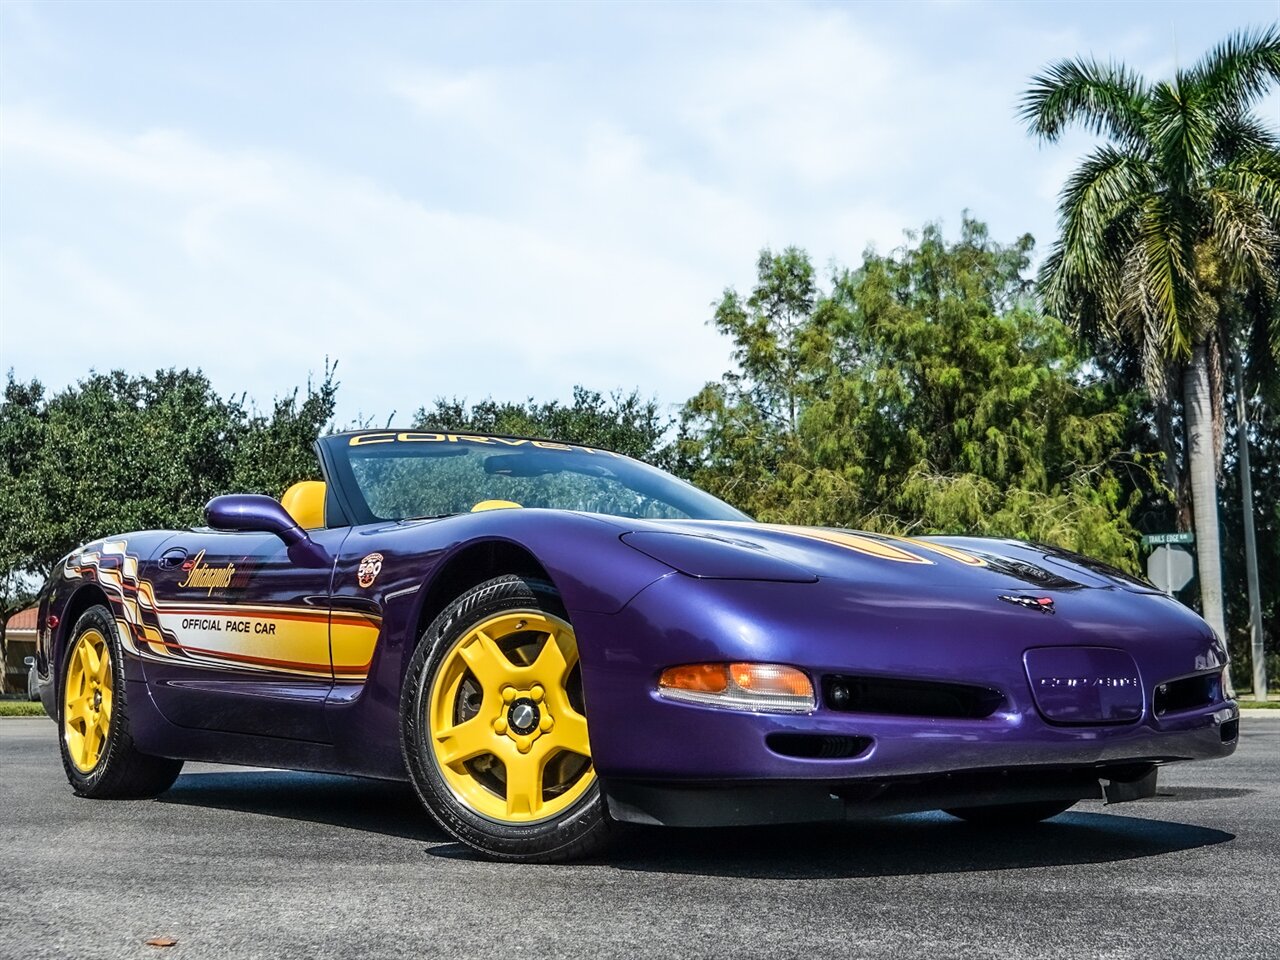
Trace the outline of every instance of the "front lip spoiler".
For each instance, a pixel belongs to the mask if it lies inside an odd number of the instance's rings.
[[[613,819],[638,824],[684,827],[711,827],[833,822],[876,818],[943,809],[1057,801],[1102,800],[1109,804],[1148,798],[1155,795],[1159,768],[1155,760],[1135,763],[1062,768],[1057,767],[981,769],[958,771],[926,777],[824,781],[710,782],[665,783],[611,779],[601,782]]]

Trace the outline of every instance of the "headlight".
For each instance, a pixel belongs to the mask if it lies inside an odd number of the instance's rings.
[[[669,699],[742,710],[770,712],[802,713],[812,711],[816,704],[812,682],[802,670],[785,665],[761,663],[703,663],[676,666],[665,669],[659,679],[658,694]]]

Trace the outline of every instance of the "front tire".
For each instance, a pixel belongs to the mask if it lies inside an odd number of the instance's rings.
[[[448,833],[491,859],[518,862],[554,862],[584,857],[603,848],[613,831],[590,754],[576,638],[554,587],[543,581],[513,575],[496,578],[469,590],[447,607],[425,632],[408,668],[401,699],[402,749],[412,783],[425,807]]]
[[[60,750],[66,775],[77,796],[104,799],[135,799],[155,797],[170,787],[182,769],[182,761],[141,754],[133,745],[122,656],[116,624],[106,606],[90,607],[74,625],[60,676],[58,721],[60,730]]]

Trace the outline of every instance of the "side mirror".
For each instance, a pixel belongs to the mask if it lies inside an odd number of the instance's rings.
[[[236,494],[215,497],[206,504],[205,511],[206,523],[215,530],[245,532],[260,532],[274,534],[288,545],[309,542],[309,538],[278,501],[268,496],[251,494]]]
[[[34,656],[30,656],[25,657],[23,662],[25,666],[29,668],[35,665],[36,661]]]

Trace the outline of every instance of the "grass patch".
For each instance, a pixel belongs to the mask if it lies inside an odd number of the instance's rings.
[[[42,716],[46,715],[43,707],[39,702],[4,700],[0,702],[0,717],[23,717]]]
[[[1280,700],[1257,701],[1245,696],[1239,696],[1237,702],[1240,709],[1280,709]]]

